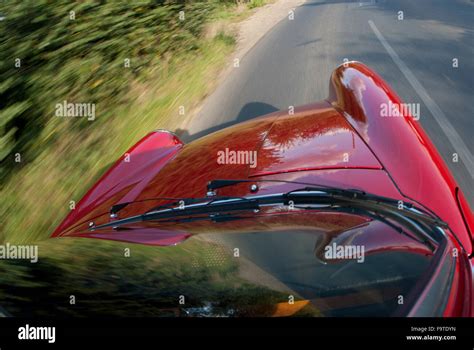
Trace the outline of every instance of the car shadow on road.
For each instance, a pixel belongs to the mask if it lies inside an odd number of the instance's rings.
[[[211,127],[193,134],[190,134],[188,130],[179,128],[174,131],[180,138],[183,142],[188,143],[209,134],[231,126],[254,118],[278,111],[279,109],[269,104],[261,102],[249,102],[243,106],[238,114],[235,118],[230,121],[217,125]]]

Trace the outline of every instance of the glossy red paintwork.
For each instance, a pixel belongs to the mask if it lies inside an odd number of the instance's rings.
[[[98,216],[109,210],[112,205],[136,200],[146,185],[179,150],[183,144],[175,135],[164,131],[150,133],[141,140],[123,155],[116,162],[87,193],[54,232],[52,236],[59,236],[75,228],[82,223],[91,221]]]
[[[401,100],[391,88],[377,74],[361,63],[352,62],[335,70],[331,79],[329,99],[335,108],[341,111],[354,128],[376,154],[378,159],[393,179],[401,193],[430,209],[447,222],[460,240],[468,253],[472,253],[472,239],[465,225],[457,204],[456,193],[458,186],[441,157],[420,124],[412,116],[408,115],[401,117],[381,117],[381,106],[388,103],[399,104]]]
[[[472,224],[472,212],[465,201],[448,169],[420,125],[410,117],[384,118],[380,116],[380,104],[389,102],[400,103],[399,97],[375,73],[360,63],[352,62],[336,69],[331,78],[330,96],[327,101],[297,108],[294,115],[278,112],[224,129],[186,145],[182,144],[176,136],[165,132],[155,132],[148,135],[129,151],[130,163],[125,162],[125,155],[102,177],[54,232],[53,236],[76,236],[116,240],[156,245],[167,245],[179,243],[190,235],[210,229],[213,223],[194,223],[192,227],[156,227],[151,222],[134,224],[131,231],[99,230],[92,232],[88,229],[91,221],[98,225],[112,221],[108,212],[114,204],[134,201],[120,211],[120,218],[140,214],[158,205],[170,202],[175,198],[205,196],[207,182],[214,179],[282,180],[360,189],[372,193],[418,204],[431,210],[450,225],[450,239],[461,249],[454,236],[458,238],[468,255],[472,252],[472,241],[466,225]],[[459,258],[451,295],[445,316],[470,314],[471,294],[471,274],[466,274],[466,265]],[[218,164],[218,153],[226,148],[241,151],[257,152],[257,164],[254,169],[245,164]],[[272,182],[260,182],[258,194],[277,193],[298,188],[302,185]],[[240,184],[218,190],[218,195],[250,196],[249,184]],[[372,250],[383,249],[383,242],[374,240]],[[259,216],[271,215],[265,210]],[[397,242],[391,242],[390,246],[397,247]],[[279,223],[273,216],[270,222]],[[463,218],[460,207],[466,212]]]
[[[280,116],[273,124],[258,152],[258,160],[256,169],[250,169],[250,176],[258,176],[286,172],[306,170],[365,168],[366,169],[382,169],[381,165],[344,117],[328,104],[326,107],[322,106],[317,111],[311,110],[293,115]],[[266,161],[267,154],[272,154],[273,160],[270,164]]]
[[[462,191],[458,190],[457,192],[457,196],[459,209],[463,217],[466,228],[469,232],[472,238],[473,237],[474,238],[473,233],[474,235],[474,216],[468,203]]]

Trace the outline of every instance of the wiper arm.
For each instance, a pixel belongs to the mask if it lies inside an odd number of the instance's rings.
[[[352,189],[323,188],[317,187],[305,187],[305,188],[292,191],[286,193],[287,198],[292,199],[290,198],[296,199],[300,202],[306,197],[308,202],[314,202],[316,196],[321,197],[323,202],[330,203],[334,200],[343,200],[349,204],[355,202],[359,206],[366,206],[370,208],[377,209],[377,207],[382,207],[389,210],[401,213],[411,219],[418,220],[429,224],[447,228],[447,224],[438,218],[430,215],[422,209],[415,207],[410,203],[391,198],[370,194],[360,190]]]
[[[293,191],[288,192],[287,195],[297,192],[306,191],[322,191],[335,198],[349,198],[365,200],[370,200],[377,203],[389,204],[399,206],[399,200],[372,194],[356,189],[342,189],[325,185],[305,183],[304,182],[280,180],[260,179],[216,179],[209,182],[207,186],[208,196],[216,196],[215,190],[221,188],[231,186],[242,183],[253,183],[250,188],[251,192],[256,192],[258,189],[257,183],[262,182],[284,183],[306,185],[307,187]],[[416,208],[410,203],[405,203],[404,201],[402,209],[407,209],[414,213],[422,214],[422,216],[433,219],[435,221],[432,221],[446,228],[447,224],[437,218],[434,218],[434,214],[418,207]]]
[[[330,207],[356,207],[376,212],[381,210],[390,211],[397,216],[401,215],[413,220],[417,220],[426,224],[447,227],[447,225],[438,218],[429,215],[421,209],[414,207],[410,204],[402,203],[401,208],[398,200],[367,193],[356,189],[342,189],[323,186],[309,186],[284,193],[246,197],[219,197],[211,199],[207,198],[187,198],[155,208],[143,214],[121,219],[97,226],[91,225],[90,230],[112,227],[116,227],[126,224],[145,221],[169,219],[181,220],[185,217],[203,214],[215,214],[220,215],[225,212],[245,210],[259,210],[261,206],[267,204],[272,205],[279,204],[288,205],[291,200],[297,205],[306,204],[324,204]],[[245,182],[256,182],[251,180],[214,180],[209,189]],[[274,180],[278,183],[283,181]]]
[[[147,212],[143,214],[117,220],[104,224],[96,226],[91,226],[89,230],[93,230],[111,227],[116,227],[127,224],[146,221],[168,219],[203,214],[217,214],[230,211],[253,210],[259,210],[260,207],[258,199],[234,197],[236,198],[228,198],[214,199],[207,202],[203,202],[187,205],[183,207],[178,206],[169,208],[166,204],[162,210],[160,207],[155,210]]]
[[[217,179],[208,182],[207,189],[210,193],[211,192],[217,189],[241,183],[250,182],[252,180],[243,180],[239,179],[235,180]],[[254,181],[252,181],[252,182],[256,182]]]
[[[321,192],[320,195],[332,198],[342,198],[347,199],[351,198],[355,199],[368,200],[387,204],[398,205],[398,200],[391,198],[370,194],[357,189],[345,189],[317,184],[309,184],[300,182],[280,180],[273,180],[265,179],[261,180],[237,179],[216,179],[209,182],[207,186],[208,196],[216,196],[215,190],[221,188],[231,186],[242,183],[252,183],[250,190],[251,192],[255,192],[259,189],[256,183],[261,182],[270,182],[283,183],[307,185],[306,187],[299,189],[287,192],[286,196],[296,193],[301,193],[305,191],[311,191],[310,196],[314,196],[315,192]],[[429,216],[431,216],[428,213],[420,209],[417,210]],[[411,203],[406,206],[412,208]]]
[[[201,221],[211,221],[215,223],[220,223],[241,220],[247,218],[246,216],[228,214],[228,213],[224,214],[216,213],[217,214],[212,214],[205,216],[185,216],[159,220],[160,223],[189,223]]]
[[[215,196],[215,190],[226,187],[231,186],[242,183],[252,183],[251,189],[250,187],[251,192],[255,192],[259,189],[256,183],[261,182],[266,182],[285,183],[305,185],[310,185],[310,184],[299,182],[282,180],[258,179],[216,179],[208,182],[207,187],[207,191],[208,196]],[[317,185],[318,187],[323,188],[333,188],[328,186],[322,185]],[[315,185],[311,184],[313,186]]]

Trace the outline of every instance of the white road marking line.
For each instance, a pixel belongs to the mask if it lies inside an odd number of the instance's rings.
[[[447,137],[456,152],[458,153],[459,157],[466,167],[472,179],[474,176],[474,159],[471,152],[455,129],[448,120],[448,119],[444,113],[436,103],[428,94],[427,92],[415,76],[389,44],[380,32],[372,20],[367,21],[371,28],[392,59],[417,93],[433,116]]]
[[[375,5],[375,0],[371,0],[369,1],[360,1],[359,3],[359,7],[366,6]]]

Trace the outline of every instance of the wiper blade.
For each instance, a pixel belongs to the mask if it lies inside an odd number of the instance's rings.
[[[257,183],[262,182],[284,183],[306,185],[307,187],[288,192],[287,194],[304,191],[324,191],[325,193],[335,197],[339,196],[340,197],[369,200],[386,204],[399,205],[399,200],[372,194],[356,189],[344,189],[318,184],[313,184],[296,181],[263,179],[216,179],[209,182],[207,186],[208,196],[216,195],[215,190],[221,188],[231,186],[242,183],[252,183],[251,192],[256,192],[258,189]],[[402,204],[411,211],[421,213],[428,217],[435,217],[434,213],[430,212],[418,207],[416,208],[410,203],[404,203]],[[435,218],[442,226],[447,226],[444,222]]]
[[[259,189],[256,183],[261,182],[266,182],[285,183],[306,185],[306,187],[290,191],[285,194],[287,196],[293,193],[301,193],[305,191],[311,191],[310,195],[312,198],[316,192],[320,192],[321,196],[326,196],[332,198],[339,198],[369,200],[387,204],[398,205],[399,200],[391,198],[376,195],[357,189],[345,189],[317,184],[309,184],[300,182],[280,180],[273,180],[265,179],[261,180],[237,179],[219,179],[210,181],[207,186],[208,196],[216,196],[215,190],[221,188],[231,186],[242,183],[253,183],[250,188],[251,192],[255,192]],[[427,212],[419,208],[417,210],[427,216],[432,216]],[[403,205],[411,209],[413,206],[409,203]]]
[[[204,216],[188,216],[165,219],[159,220],[160,223],[188,223],[202,221],[211,221],[215,223],[219,223],[233,221],[241,220],[247,218],[246,216],[235,215],[227,214],[222,214],[218,213],[216,214],[212,214]]]
[[[119,212],[126,207],[131,204],[135,204],[140,203],[151,201],[167,201],[172,200],[176,202],[176,201],[183,200],[179,198],[165,197],[151,197],[153,198],[148,198],[141,200],[124,202],[113,205],[110,209],[109,213],[112,218],[116,218],[117,217]]]
[[[331,207],[361,208],[375,212],[390,211],[397,216],[401,215],[413,220],[417,220],[426,224],[444,227],[449,226],[438,218],[430,215],[421,209],[413,206],[409,203],[400,202],[395,199],[376,195],[355,189],[344,189],[321,186],[309,186],[287,192],[267,195],[243,197],[188,198],[184,198],[180,200],[157,207],[143,214],[121,219],[97,226],[91,225],[90,230],[119,226],[132,223],[145,221],[169,219],[184,220],[192,220],[192,216],[203,214],[210,214],[202,219],[212,219],[211,214],[218,215],[228,212],[243,210],[259,210],[262,205],[274,205],[279,204],[288,205],[291,200],[297,205],[306,204],[317,205]],[[244,182],[256,182],[251,180],[218,180],[218,183],[212,182],[211,190],[215,189],[217,185],[221,186]],[[274,182],[286,182],[276,180]]]
[[[112,227],[114,228],[119,226],[138,222],[176,218],[181,217],[189,217],[193,215],[206,214],[210,214],[209,218],[214,219],[211,215],[229,211],[254,210],[260,210],[259,200],[255,199],[249,198],[231,197],[233,198],[226,198],[214,199],[210,201],[197,203],[188,205],[169,208],[166,204],[164,208],[147,212],[143,214],[117,220],[104,224],[90,227],[91,231],[104,228]]]
[[[306,188],[299,189],[286,193],[287,198],[292,199],[296,199],[300,202],[306,197],[308,202],[314,202],[315,198],[315,195],[321,197],[323,202],[330,203],[337,199],[345,201],[349,205],[352,203],[357,202],[359,206],[366,204],[367,207],[371,207],[376,210],[378,206],[393,211],[398,211],[409,218],[422,221],[429,224],[447,228],[449,225],[440,219],[429,214],[420,208],[414,206],[410,203],[387,197],[366,193],[366,192],[354,189],[340,189],[312,187],[304,187]]]

